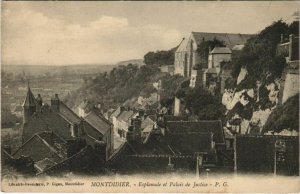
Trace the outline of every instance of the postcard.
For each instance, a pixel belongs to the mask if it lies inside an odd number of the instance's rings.
[[[278,192],[283,193],[300,192],[299,169],[299,1],[2,1],[1,10],[1,191],[6,192],[48,192],[165,193],[263,193]]]

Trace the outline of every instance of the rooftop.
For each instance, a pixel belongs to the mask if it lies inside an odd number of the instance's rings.
[[[77,115],[68,107],[62,102],[60,102],[59,109],[59,113],[57,113],[69,122],[69,123],[73,124],[77,124],[81,122],[81,120],[79,116]]]
[[[92,111],[91,112],[87,114],[84,118],[85,122],[86,121],[100,132],[104,135],[107,131],[109,131],[111,127],[111,123],[106,119],[105,118],[98,115]]]
[[[230,48],[226,47],[216,47],[209,53],[214,54],[231,54],[232,52]]]
[[[28,107],[32,106],[36,106],[35,102],[35,98],[32,92],[31,91],[30,87],[28,87],[28,91],[23,104],[23,108],[24,106]]]
[[[224,41],[225,45],[229,47],[229,48],[233,48],[236,45],[244,45],[250,37],[254,36],[250,34],[242,34],[224,33],[217,33],[199,32],[192,32],[192,36],[193,36],[198,45],[204,40],[204,41],[211,40],[215,39],[215,38],[221,41]]]
[[[204,120],[200,121],[170,121],[166,122],[166,127],[168,132],[174,134],[178,133],[180,134],[199,133],[213,133],[214,137],[213,140],[217,143],[224,143],[224,133],[222,127],[222,125],[220,120]]]

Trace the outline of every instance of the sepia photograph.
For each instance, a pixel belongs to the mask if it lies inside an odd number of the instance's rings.
[[[122,192],[158,193],[168,192],[187,193],[267,192],[300,193],[299,172],[299,1],[1,1],[1,192]]]

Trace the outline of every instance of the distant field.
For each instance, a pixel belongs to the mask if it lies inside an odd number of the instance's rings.
[[[60,66],[53,66],[33,65],[4,65],[0,68],[5,71],[9,73],[18,74],[23,74],[23,73],[27,75],[29,74],[34,76],[41,75],[49,74],[50,75],[59,75],[70,74],[74,74],[78,75],[78,74],[82,75],[87,74],[93,74],[107,71],[111,71],[117,65],[80,65]]]

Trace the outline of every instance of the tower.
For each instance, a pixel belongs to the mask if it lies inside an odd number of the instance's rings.
[[[27,94],[24,101],[23,106],[23,123],[27,123],[30,118],[34,113],[36,110],[36,102],[35,98],[30,89],[29,82],[28,84],[28,89]]]

